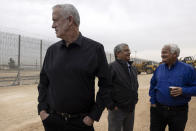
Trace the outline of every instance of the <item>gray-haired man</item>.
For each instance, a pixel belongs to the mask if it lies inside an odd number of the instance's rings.
[[[79,31],[80,18],[78,12],[74,6],[70,4],[65,4],[63,5],[57,5],[53,7],[52,19],[53,21],[52,28],[54,28],[56,32],[56,37],[63,39],[58,42],[50,46],[47,51],[44,62],[43,67],[40,74],[40,82],[38,88],[39,92],[38,101],[38,111],[46,131],[94,131],[93,124],[94,120],[98,121],[103,111],[105,106],[112,109],[112,102],[110,98],[108,88],[110,87],[108,83],[109,77],[109,73],[108,66],[103,46],[99,43],[83,36]],[[100,88],[98,92],[95,100],[95,75],[99,78],[98,86]]]
[[[108,124],[109,122],[108,129],[110,131],[133,131],[134,121],[134,116],[135,104],[137,103],[138,99],[138,87],[137,72],[132,66],[132,62],[130,62],[130,50],[128,45],[123,43],[118,45],[114,48],[115,59],[116,59],[113,63],[109,64],[109,66],[111,73],[112,82],[113,86],[112,94],[112,98],[115,104],[115,108],[112,110],[108,110]]]
[[[151,118],[150,131],[165,131],[166,126],[168,125],[169,127],[169,131],[184,131],[185,127],[188,117],[188,102],[190,101],[191,97],[192,96],[196,96],[196,72],[194,68],[192,66],[182,62],[178,61],[178,57],[180,53],[180,51],[179,47],[175,44],[167,44],[169,45],[164,45],[162,49],[161,54],[163,64],[162,64],[158,67],[154,73],[152,78],[149,92],[151,105],[150,111],[151,115],[150,114]]]

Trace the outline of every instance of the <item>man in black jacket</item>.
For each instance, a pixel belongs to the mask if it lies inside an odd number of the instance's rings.
[[[137,103],[138,99],[138,92],[137,94],[138,89],[138,85],[137,74],[136,70],[132,66],[132,62],[130,62],[130,50],[128,45],[123,43],[116,46],[114,49],[115,58],[116,60],[112,63],[109,66],[111,73],[112,81],[113,85],[112,94],[112,98],[115,104],[115,106],[114,110],[108,110],[108,124],[109,122],[108,130],[111,131],[133,131],[134,120],[134,116],[135,104]]]
[[[93,125],[94,121],[98,121],[106,105],[108,108],[112,108],[112,102],[111,98],[109,94],[109,89],[110,85],[108,84],[110,79],[109,74],[108,64],[106,58],[104,50],[103,45],[95,41],[85,37],[79,32],[79,28],[80,20],[79,14],[77,10],[73,5],[69,4],[64,4],[62,5],[55,5],[53,8],[52,18],[53,20],[52,28],[54,28],[56,32],[56,37],[63,39],[49,47],[46,54],[44,61],[43,67],[40,74],[40,81],[38,87],[39,94],[38,99],[38,113],[39,113],[45,129],[47,131],[94,131]],[[96,102],[95,99],[95,76],[99,77],[98,87],[99,85],[99,90],[96,96]]]

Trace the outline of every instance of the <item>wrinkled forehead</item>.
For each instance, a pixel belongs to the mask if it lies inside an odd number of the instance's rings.
[[[52,12],[52,16],[58,16],[60,11],[58,10],[60,9],[54,8]]]
[[[52,13],[55,13],[60,11],[60,8],[59,7],[55,7],[54,9],[53,7]]]

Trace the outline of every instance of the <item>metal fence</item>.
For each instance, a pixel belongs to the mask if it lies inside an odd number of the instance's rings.
[[[30,84],[37,84],[39,80],[39,75],[45,55],[47,48],[54,42],[32,38],[10,33],[0,32],[0,87],[12,86]],[[106,56],[109,63],[113,61],[114,59],[114,55],[106,52]]]
[[[41,69],[44,57],[47,49],[52,42],[49,41],[32,38],[10,33],[0,32],[0,87],[5,86],[12,86],[24,84],[33,84],[38,83],[40,69]]]
[[[47,48],[54,42],[34,38],[22,36],[21,35],[3,32],[0,31],[0,87],[12,86],[30,84],[37,84],[39,81],[39,74],[42,67],[43,62]],[[115,59],[114,55],[110,53],[106,53],[106,57],[108,62],[109,63],[115,60]],[[133,61],[137,63],[141,63],[142,61],[146,61],[148,60],[136,58],[132,58]]]

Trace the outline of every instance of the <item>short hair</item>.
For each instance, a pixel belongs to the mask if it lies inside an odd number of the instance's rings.
[[[54,8],[51,9],[55,10],[53,9],[58,8],[63,9],[61,11],[61,15],[65,17],[65,18],[69,16],[72,16],[74,20],[74,21],[79,28],[80,22],[80,18],[79,13],[75,7],[71,4],[58,4],[52,7]]]
[[[165,44],[167,45],[163,45],[165,46],[162,48],[169,47],[170,51],[170,53],[174,54],[175,52],[178,58],[180,54],[180,49],[177,44]]]
[[[116,45],[114,49],[114,55],[116,60],[117,58],[116,54],[122,51],[122,50],[124,46],[129,46],[127,44],[123,43]]]

